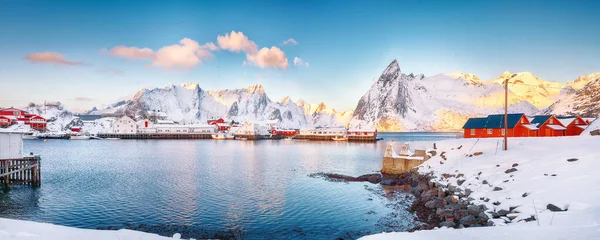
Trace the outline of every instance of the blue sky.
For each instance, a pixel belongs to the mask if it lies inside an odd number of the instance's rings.
[[[275,101],[287,95],[315,103],[323,101],[330,106],[342,110],[352,109],[389,62],[397,58],[403,72],[429,75],[458,71],[473,73],[484,79],[495,78],[505,71],[517,72],[528,71],[545,80],[565,82],[585,74],[600,71],[600,3],[596,1],[469,1],[407,1],[395,0],[373,1],[179,1],[7,1],[0,1],[0,106],[22,106],[29,102],[62,101],[68,108],[80,110],[113,102],[142,88],[151,88],[187,82],[199,82],[203,89],[211,90],[242,87],[257,83],[263,84],[268,95]],[[117,46],[147,48],[157,55],[160,48],[177,44],[187,37],[202,46],[196,53],[200,62],[182,67],[166,62],[173,61],[180,64],[191,59],[131,60],[110,51]],[[257,46],[254,50],[238,52],[233,45],[219,50],[207,50],[204,44],[212,43],[219,47],[217,37],[232,33],[240,33]],[[274,63],[284,58],[261,58],[258,51],[264,47],[268,48],[264,56],[285,56],[288,65]],[[64,59],[46,55],[33,55],[35,62],[26,59],[27,55],[45,52],[60,54]],[[297,67],[292,61],[297,56],[310,64]],[[296,40],[298,44],[282,45],[289,38]]]

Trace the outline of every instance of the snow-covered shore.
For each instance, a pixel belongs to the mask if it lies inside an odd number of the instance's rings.
[[[124,229],[120,230],[98,230],[74,228],[45,223],[41,223],[0,218],[0,240],[18,240],[22,239],[33,240],[80,240],[82,239],[89,240],[156,240],[179,239],[179,235],[170,238],[148,233]]]
[[[467,239],[507,239],[513,237],[532,239],[600,239],[600,192],[596,190],[600,182],[600,137],[578,136],[572,137],[537,138],[509,138],[509,151],[502,151],[502,139],[462,139],[441,141],[437,142],[437,156],[432,158],[419,167],[419,172],[423,174],[432,173],[435,177],[433,181],[443,186],[448,184],[461,190],[471,189],[471,204],[486,205],[488,215],[497,226],[491,227],[456,229],[443,229],[410,233],[386,233],[367,236],[361,239],[432,239],[441,237]],[[433,143],[429,142],[413,143],[413,148],[432,148]],[[446,161],[439,156],[439,152],[445,152]],[[525,219],[531,220],[533,215],[537,220],[526,222]],[[472,156],[476,152],[483,152],[478,156]]]

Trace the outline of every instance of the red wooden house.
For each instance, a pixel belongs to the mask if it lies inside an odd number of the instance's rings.
[[[582,117],[578,116],[558,116],[557,118],[561,123],[562,125],[566,127],[565,135],[568,136],[577,136],[581,134],[587,127],[589,125],[589,121],[584,120]]]
[[[30,118],[29,119],[29,125],[30,125],[32,129],[39,130],[45,130],[46,128],[46,119],[37,115]]]
[[[14,108],[10,107],[12,108],[0,109],[0,115],[12,116],[19,117],[25,117],[26,112],[22,110]]]
[[[536,125],[538,129],[538,136],[565,136],[566,128],[558,119],[555,115],[540,115],[532,117],[531,123]]]
[[[0,114],[0,127],[5,128],[13,124],[13,122],[11,118],[6,116],[1,116]]]
[[[289,129],[274,129],[270,132],[274,135],[278,135],[291,136],[295,136],[293,135],[299,134],[299,130]]]
[[[17,121],[22,121],[25,125],[30,125],[32,129],[39,130],[46,130],[46,119],[37,115],[28,113],[22,110],[14,108],[8,108],[6,109],[0,109],[0,116],[4,116],[5,118],[9,118],[12,120],[11,123],[12,124]]]
[[[505,115],[502,114],[490,115],[484,118],[469,118],[463,127],[465,138],[485,138],[504,137],[504,133],[507,137],[520,137],[537,136],[537,127],[531,124],[529,119],[522,113],[515,114],[508,114],[508,124],[506,134],[504,127],[504,123]]]

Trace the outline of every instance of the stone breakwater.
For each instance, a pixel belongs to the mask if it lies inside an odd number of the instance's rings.
[[[330,181],[343,182],[369,182],[375,184],[380,184],[386,186],[398,186],[394,189],[413,194],[415,199],[408,210],[415,214],[415,220],[418,226],[408,231],[423,230],[429,230],[437,227],[460,228],[490,226],[494,224],[486,213],[487,207],[483,205],[478,205],[470,203],[475,199],[468,197],[472,193],[468,189],[464,191],[451,185],[442,185],[435,182],[430,174],[421,174],[414,170],[403,174],[394,175],[386,174],[369,174],[356,177],[327,173],[320,173],[312,174],[309,176],[323,178]],[[503,214],[494,212],[493,215]]]

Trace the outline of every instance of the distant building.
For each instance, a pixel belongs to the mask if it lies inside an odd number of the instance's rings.
[[[565,135],[568,136],[577,136],[581,134],[589,125],[589,121],[587,121],[579,116],[559,116],[556,118],[560,121],[562,125],[566,127]]]
[[[2,116],[4,120],[2,126],[6,126],[6,118],[11,120],[8,125],[9,126],[18,122],[22,122],[23,124],[30,125],[31,128],[37,130],[42,131],[46,129],[47,125],[46,119],[40,116],[33,114],[28,113],[23,110],[18,109],[14,108],[9,108],[5,109],[0,109],[0,116]]]
[[[464,133],[464,138],[485,138],[504,137],[505,133],[504,124],[505,114],[498,114],[494,115],[490,115],[484,118],[469,118],[463,127]],[[507,137],[518,137],[537,136],[537,126],[531,124],[529,118],[522,113],[517,113],[515,114],[508,114],[507,128],[508,130]]]
[[[137,132],[140,133],[155,133],[156,131],[156,129],[154,127],[154,123],[148,119],[144,119],[136,122],[137,128]]]
[[[280,121],[278,120],[280,119],[274,119],[272,120],[267,120],[266,123],[267,128],[270,130],[279,128]]]
[[[134,120],[128,116],[124,116],[120,118],[114,123],[113,124],[113,133],[122,134],[133,134],[137,133],[137,126]]]
[[[537,124],[538,132],[538,136],[565,136],[566,128],[554,115],[541,115],[539,116],[533,116],[533,119],[531,121],[532,124]]]

